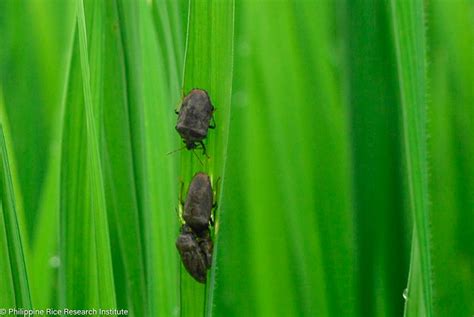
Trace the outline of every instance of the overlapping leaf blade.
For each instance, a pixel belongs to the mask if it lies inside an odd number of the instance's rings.
[[[8,158],[6,143],[2,126],[0,125],[0,200],[0,250],[2,257],[0,264],[2,295],[1,303],[3,308],[20,308],[27,309],[31,308],[31,301],[29,289],[25,257],[24,256],[23,244],[16,212],[15,198]]]
[[[204,171],[209,174],[219,197],[219,193],[225,185],[225,168],[227,157],[227,142],[229,131],[230,110],[233,73],[234,13],[234,1],[208,1],[190,0],[189,5],[183,90],[186,93],[196,87],[207,91],[216,110],[214,116],[216,123],[216,129],[209,132],[206,143],[209,159],[203,156],[204,166],[188,151],[182,154],[181,167],[181,175],[185,184],[189,184],[192,176],[199,171]],[[220,204],[218,212],[214,238],[215,243],[214,254],[214,263],[207,284],[207,290],[193,280],[185,271],[181,268],[181,305],[182,313],[186,316],[200,316],[205,312],[210,316],[214,306],[214,296],[219,278],[219,253],[220,247],[219,243],[220,217],[225,211],[225,206]],[[221,178],[219,188],[216,187],[219,178]]]
[[[83,1],[77,1],[77,25],[71,59],[71,69],[68,83],[63,125],[61,173],[61,236],[60,253],[61,257],[60,284],[61,306],[75,308],[96,308],[111,309],[116,307],[115,289],[114,284],[103,176],[99,150],[98,117],[101,105],[101,93],[100,89],[102,73],[100,59],[103,52],[101,28],[99,27],[103,21],[103,3],[99,2],[90,3],[86,10],[88,19],[87,24]],[[88,33],[88,29],[94,23],[94,32]]]
[[[417,1],[405,2],[391,1],[391,10],[395,39],[400,88],[404,144],[406,160],[408,192],[411,212],[413,217],[413,231],[411,267],[411,278],[408,282],[408,289],[405,316],[432,316],[433,312],[432,299],[432,269],[431,264],[429,203],[428,192],[427,118],[426,111],[427,107],[426,98],[426,57],[423,1]],[[416,296],[418,300],[410,300],[411,295]]]

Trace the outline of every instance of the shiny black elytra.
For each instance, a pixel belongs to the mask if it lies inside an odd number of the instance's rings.
[[[187,225],[189,225],[198,235],[202,231],[209,228],[209,225],[211,221],[211,212],[214,206],[213,201],[213,193],[209,176],[199,171],[192,179],[188,191],[185,203],[184,204],[183,218]]]
[[[182,226],[180,234],[176,242],[176,246],[180,254],[184,267],[194,279],[201,283],[206,283],[207,271],[211,266],[212,262],[212,254],[213,244],[210,235],[209,230],[203,231],[201,236],[198,235],[186,224]]]
[[[215,124],[210,125],[210,123],[214,109],[208,94],[205,90],[199,89],[192,89],[185,97],[178,112],[177,110],[178,118],[176,129],[180,135],[188,150],[196,149],[199,145],[203,149],[203,153],[206,154],[206,149],[203,140],[207,137],[208,129],[211,128],[211,129],[215,128]]]

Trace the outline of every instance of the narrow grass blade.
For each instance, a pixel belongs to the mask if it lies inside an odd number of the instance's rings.
[[[30,281],[33,304],[35,309],[59,308],[57,299],[58,269],[61,264],[59,256],[59,214],[60,160],[60,149],[56,147],[51,150],[50,162],[48,166],[48,172],[45,178],[44,186],[40,200],[38,209],[39,215],[31,252],[31,259],[29,263]]]
[[[152,1],[152,9],[153,20],[155,27],[156,35],[161,53],[163,56],[162,73],[168,74],[169,79],[181,79],[183,71],[183,67],[185,40],[185,36],[187,16],[182,19],[181,8],[188,9],[187,1],[182,0],[174,1]],[[169,92],[173,98],[177,91],[181,93],[182,85],[181,81],[172,80],[168,82]],[[188,11],[182,10],[186,13]]]
[[[126,82],[129,102],[130,124],[137,195],[146,259],[145,270],[149,303],[148,316],[177,316],[179,312],[179,261],[174,242],[177,236],[178,220],[176,212],[178,180],[176,169],[176,156],[165,154],[174,149],[177,137],[174,127],[175,118],[174,107],[180,95],[179,87],[181,80],[179,70],[182,66],[175,56],[183,56],[183,51],[169,46],[170,40],[160,36],[168,30],[179,30],[181,26],[173,24],[183,22],[162,19],[163,12],[156,16],[156,10],[163,10],[173,16],[178,15],[176,3],[138,1],[140,2],[118,1],[119,20],[123,23],[121,29],[127,78]]]
[[[449,1],[437,0],[429,3],[428,10],[429,69],[430,96],[429,101],[429,150],[431,161],[430,172],[431,178],[430,187],[432,228],[433,270],[433,315],[438,316],[470,316],[474,310],[474,265],[474,189],[474,36],[474,20],[472,16],[474,12],[474,1]]]
[[[194,158],[192,152],[187,151],[182,154],[181,174],[187,187],[193,174],[201,170],[209,174],[214,184],[221,178],[220,191],[225,185],[225,177],[224,173],[227,156],[227,145],[229,126],[232,85],[234,25],[234,1],[206,1],[190,0],[189,5],[183,85],[183,92],[187,93],[193,88],[199,88],[207,91],[216,110],[214,114],[216,129],[209,132],[207,140],[207,153],[211,159],[206,159],[203,155],[204,167]],[[220,247],[218,234],[220,225],[219,218],[224,211],[225,207],[221,205],[218,213],[214,239],[214,261],[209,279],[207,283],[207,296],[205,288],[197,284],[184,269],[181,269],[181,307],[183,316],[199,316],[205,311],[207,315],[211,315],[214,303],[214,293],[219,284],[219,251]]]
[[[50,58],[55,56],[55,52],[62,57],[60,62],[55,61],[58,68],[63,71],[58,74],[47,74],[53,91],[48,90],[50,103],[47,108],[50,115],[51,134],[49,152],[49,159],[38,205],[38,216],[34,232],[32,232],[31,247],[31,255],[29,263],[30,283],[33,305],[34,309],[45,309],[50,308],[59,309],[58,270],[61,264],[59,254],[59,225],[60,191],[61,153],[62,122],[64,106],[67,95],[67,85],[63,84],[62,89],[55,88],[60,86],[57,82],[67,83],[70,75],[70,59],[72,52],[76,25],[75,4],[71,2],[59,7],[55,7],[56,11],[45,5],[35,7],[36,12],[40,12],[35,17],[38,34],[51,34],[51,30],[62,25],[61,36],[55,33],[54,40],[48,41],[48,47],[42,47],[41,53],[46,62],[42,66],[48,65],[52,68]],[[57,45],[61,46],[61,49],[53,48]]]
[[[89,307],[110,309],[116,307],[115,292],[103,178],[97,129],[101,103],[99,86],[103,75],[100,67],[103,50],[102,34],[104,6],[102,2],[88,2],[87,13],[88,22],[86,27],[86,18],[83,1],[78,0],[77,5],[77,27],[71,61],[71,70],[69,79],[64,117],[61,180],[61,251],[60,292],[62,297],[61,306],[78,308]],[[90,40],[91,46],[87,45]]]
[[[151,316],[179,316],[179,258],[175,245],[178,232],[178,219],[176,210],[178,202],[178,193],[177,156],[165,154],[176,147],[176,133],[174,129],[175,119],[174,108],[177,98],[180,94],[179,84],[181,80],[176,69],[172,71],[166,71],[167,67],[174,67],[166,63],[169,58],[165,54],[176,54],[172,51],[165,52],[163,45],[155,32],[150,11],[145,7],[141,7],[140,14],[139,33],[142,46],[138,51],[143,72],[143,86],[144,136],[146,152],[144,165],[149,177],[143,178],[141,183],[144,196],[143,207],[143,224],[146,234],[147,270],[148,289],[150,298]]]
[[[97,120],[100,109],[101,93],[99,88],[103,79],[103,71],[100,67],[103,56],[103,23],[105,7],[101,3],[95,2],[95,7],[90,7],[88,18],[94,21],[93,26],[94,30],[89,36],[87,32],[83,0],[77,0],[78,7],[77,11],[79,48],[85,111],[86,137],[88,164],[88,173],[91,198],[91,210],[92,220],[95,227],[95,239],[97,274],[99,306],[113,308],[115,304],[115,295],[108,225],[104,189],[103,175],[100,158],[99,141],[97,130]],[[89,58],[88,36],[92,37],[90,59]],[[95,71],[91,74],[91,65]],[[93,92],[93,88],[98,89]]]
[[[181,174],[187,184],[194,173],[201,169],[206,170],[214,181],[223,176],[226,157],[232,85],[234,22],[234,1],[202,1],[190,0],[189,5],[183,85],[183,93],[187,93],[194,88],[199,88],[207,91],[215,108],[214,117],[216,124],[216,130],[210,130],[207,139],[207,151],[210,159],[203,158],[204,166],[198,161],[190,151],[183,152],[182,159]],[[191,160],[194,165],[188,164]]]
[[[98,65],[106,78],[100,86],[103,101],[102,112],[99,123],[102,128],[101,147],[103,156],[102,161],[104,168],[107,207],[111,226],[112,244],[114,251],[114,263],[116,291],[119,302],[119,307],[127,307],[131,314],[135,316],[146,316],[149,311],[148,296],[146,288],[146,279],[144,243],[144,235],[140,221],[137,186],[131,133],[130,104],[129,95],[127,88],[131,79],[128,75],[125,60],[125,46],[123,35],[133,30],[134,23],[125,23],[119,16],[119,8],[116,2],[107,2],[105,6],[102,32],[105,36],[103,55],[103,66]],[[133,10],[137,11],[138,3],[135,3]]]
[[[335,21],[330,18],[334,13],[333,8],[328,2],[309,3],[284,1],[257,3],[248,1],[237,5],[236,15],[239,22],[236,35],[236,85],[231,119],[230,148],[225,177],[229,177],[223,192],[220,230],[222,259],[217,258],[217,270],[221,271],[222,281],[217,279],[215,315],[236,316],[246,315],[265,316],[331,316],[336,313],[351,316],[355,314],[354,298],[346,295],[355,290],[354,269],[354,244],[352,214],[347,113],[339,94],[341,84],[330,61],[336,44],[330,37]]]
[[[3,259],[0,267],[0,279],[1,291],[3,296],[0,299],[0,305],[3,307],[16,307],[15,296],[15,289],[13,279],[12,277],[11,264],[9,256],[9,244],[7,238],[7,234],[5,226],[5,220],[3,207],[3,203],[0,203],[0,255]]]
[[[20,233],[25,245],[24,250],[26,258],[30,258],[28,254],[30,250],[30,233],[28,230],[26,217],[23,202],[23,197],[22,190],[15,151],[14,143],[11,134],[11,128],[8,115],[6,109],[2,87],[0,85],[0,125],[2,125],[5,132],[5,144],[7,151],[9,154],[9,168],[11,173],[13,190],[15,196],[16,212],[19,224]]]
[[[43,167],[47,159],[49,128],[45,124],[47,115],[43,114],[43,105],[48,103],[44,100],[46,81],[40,74],[41,67],[36,53],[38,48],[36,33],[32,31],[31,21],[33,13],[30,9],[29,1],[1,1],[0,6],[1,17],[0,30],[1,37],[0,60],[0,79],[7,107],[5,108],[10,124],[10,132],[7,138],[7,146],[13,145],[14,152],[10,151],[14,186],[20,185],[24,200],[17,200],[18,211],[20,216],[22,204],[24,208],[26,232],[34,232],[39,195],[44,175]],[[29,245],[30,233],[25,239],[25,245]],[[22,167],[15,171],[15,165]],[[9,139],[13,142],[9,145]]]
[[[389,2],[375,1],[346,1],[345,14],[341,16],[343,23],[346,56],[344,73],[347,77],[347,98],[350,109],[353,167],[354,201],[357,238],[357,292],[358,313],[362,316],[398,316],[402,315],[404,302],[402,295],[406,282],[410,236],[406,237],[407,228],[405,219],[404,192],[401,168],[395,168],[403,165],[400,114],[400,101],[397,66],[393,39]]]
[[[27,309],[31,308],[31,303],[26,266],[24,255],[23,245],[17,216],[15,198],[9,164],[6,144],[2,126],[0,125],[0,200],[0,252],[3,257],[0,263],[0,268],[2,284],[0,284],[2,296],[1,303],[5,305],[1,308],[22,308]]]
[[[412,258],[410,279],[408,283],[408,287],[405,316],[432,316],[432,277],[430,239],[430,225],[429,212],[427,155],[426,96],[426,61],[424,19],[424,9],[422,1],[398,1],[392,0],[391,8],[395,38],[401,97],[405,152],[406,152],[410,207],[413,215],[414,231],[414,236],[412,248],[420,253]],[[419,297],[417,301],[409,299],[412,295]],[[412,294],[420,292],[420,297]]]

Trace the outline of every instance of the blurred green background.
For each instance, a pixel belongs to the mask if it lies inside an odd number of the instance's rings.
[[[1,0],[0,5],[0,119],[5,141],[1,141],[0,252],[0,308],[124,308],[133,316],[469,316],[474,315],[474,2],[470,0],[390,1],[335,1],[85,0]],[[177,211],[180,179],[187,183],[199,169],[209,173],[214,182],[220,177],[217,223],[213,230],[215,260],[206,285],[197,284],[183,269],[174,244],[180,227]],[[202,164],[188,151],[165,155],[183,144],[174,129],[175,111],[184,93],[195,87],[207,89],[215,108],[216,129],[209,132],[207,143],[210,158]]]

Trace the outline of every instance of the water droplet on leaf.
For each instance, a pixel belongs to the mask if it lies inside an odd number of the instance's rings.
[[[405,288],[402,295],[405,301],[409,300],[408,299],[408,288]]]

